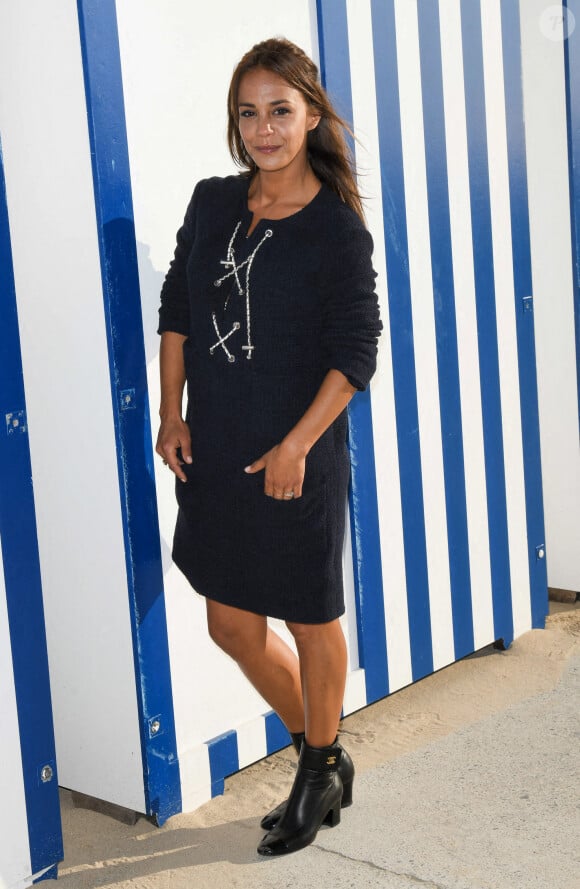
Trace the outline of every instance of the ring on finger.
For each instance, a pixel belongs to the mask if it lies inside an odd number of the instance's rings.
[[[289,492],[284,492],[284,498],[289,499],[293,499],[295,495],[294,492],[295,491],[287,491]]]

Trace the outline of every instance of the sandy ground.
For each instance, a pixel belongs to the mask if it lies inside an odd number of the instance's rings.
[[[70,793],[61,790],[65,859],[60,868],[59,885],[73,889],[112,887],[119,889],[194,889],[255,886],[267,877],[264,868],[273,865],[255,855],[255,846],[262,835],[257,820],[268,808],[283,799],[292,780],[295,758],[289,748],[226,780],[226,792],[190,814],[176,816],[159,830],[143,818],[131,827],[102,814],[74,807]],[[342,741],[354,758],[359,776],[503,711],[508,707],[555,688],[572,657],[580,655],[580,605],[552,605],[545,630],[530,631],[516,640],[507,652],[489,647],[343,720]],[[282,880],[274,885],[284,887],[299,884]],[[309,882],[306,876],[303,886],[320,885],[318,881]]]

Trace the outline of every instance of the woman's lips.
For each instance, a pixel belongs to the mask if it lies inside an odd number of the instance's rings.
[[[255,149],[261,153],[267,154],[271,154],[278,150],[280,146],[259,146]]]

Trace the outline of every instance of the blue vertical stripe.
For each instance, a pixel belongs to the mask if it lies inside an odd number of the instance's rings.
[[[211,797],[223,794],[224,790],[224,778],[239,770],[239,761],[237,733],[231,730],[207,742],[209,755],[211,782]]]
[[[472,652],[474,645],[465,476],[453,270],[443,89],[440,24],[437,0],[423,0],[418,5],[418,18],[428,205],[438,373],[449,560],[455,658],[459,659]]]
[[[580,2],[576,0],[564,0],[564,6],[575,18],[576,27],[571,35],[568,28],[564,42],[565,79],[568,145],[569,180],[570,186],[571,223],[573,267],[573,285],[577,386],[577,394],[580,417]]]
[[[292,742],[289,732],[277,713],[272,711],[264,716],[265,723],[266,745],[268,755],[288,746]]]
[[[32,479],[14,278],[2,150],[0,144],[0,315],[0,354],[2,358],[2,372],[0,376],[0,531],[22,761],[22,770],[26,807],[32,876],[62,859],[63,853],[51,699]],[[39,775],[44,765],[50,765],[53,771],[52,780],[43,783]],[[9,414],[18,415],[18,426],[10,422]],[[2,769],[17,769],[16,764],[2,763]]]
[[[543,508],[539,418],[533,312],[524,311],[523,298],[532,295],[532,282],[523,99],[522,90],[521,43],[518,0],[501,0],[502,36],[511,221],[517,339],[527,527],[528,537],[528,556],[531,590],[532,627],[543,627],[548,608],[546,560],[537,558],[537,548],[543,546],[545,540]]]
[[[152,449],[133,212],[117,26],[114,0],[77,0],[93,171],[97,227],[100,252],[112,395],[134,649],[138,704],[140,713],[145,795],[149,814],[155,814],[159,824],[181,809],[180,777],[177,756]]]
[[[421,460],[413,335],[402,145],[394,0],[372,0],[371,5],[383,207],[395,403],[400,479],[412,671],[414,681],[432,672],[433,664]]]
[[[356,394],[349,407],[349,442],[351,467],[350,510],[351,535],[356,598],[359,663],[365,671],[365,684],[367,704],[389,694],[388,660],[387,653],[377,492],[370,390]]]
[[[359,663],[365,670],[366,694],[368,703],[385,696],[389,690],[381,558],[380,549],[378,504],[376,482],[371,399],[368,391],[356,394],[349,407],[349,439],[351,466],[350,517],[351,521],[359,655]],[[350,123],[353,117],[346,3],[342,0],[319,0],[317,4],[321,66],[325,85],[338,110]]]
[[[225,778],[239,770],[239,752],[237,731],[230,730],[206,742],[208,748],[212,797],[223,794]],[[288,747],[292,742],[289,732],[277,713],[271,711],[263,715],[266,740],[266,755],[271,755],[284,748]]]
[[[513,641],[513,626],[502,422],[494,272],[484,79],[480,0],[461,0],[461,16],[470,192],[481,395],[483,426],[494,628],[495,639],[502,638],[507,646]]]
[[[350,76],[350,59],[346,0],[317,0],[317,18],[321,81],[330,94],[335,109],[351,125],[353,120],[352,96]]]

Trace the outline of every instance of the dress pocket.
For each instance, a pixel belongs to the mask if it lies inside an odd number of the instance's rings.
[[[293,557],[298,560],[306,554],[325,553],[329,546],[329,517],[327,484],[324,480],[317,480],[317,484],[304,486],[302,496],[291,500],[278,500],[264,495],[262,487],[250,530],[249,548],[254,552],[266,554],[269,559]]]

